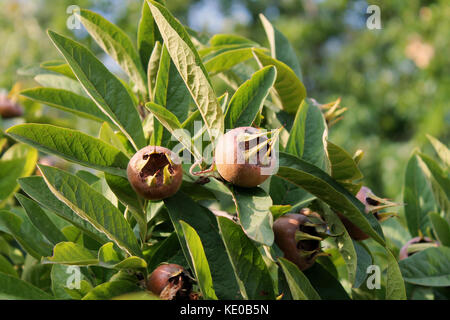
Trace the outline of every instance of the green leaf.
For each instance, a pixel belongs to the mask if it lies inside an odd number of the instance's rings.
[[[82,298],[82,300],[108,300],[120,296],[124,294],[133,292],[140,291],[139,287],[134,283],[129,281],[123,280],[119,280],[115,281],[112,281],[101,284],[92,289],[91,291]]]
[[[151,53],[147,68],[147,75],[148,81],[147,79],[149,90],[149,95],[152,100],[155,95],[155,92],[156,80],[159,67],[162,50],[161,42],[157,41]],[[144,2],[144,4],[148,6],[146,0]]]
[[[173,63],[171,63],[170,56],[165,45],[164,44],[161,56],[155,86],[155,90],[153,99],[155,103],[165,107],[176,116],[180,122],[184,121],[187,117],[189,111],[190,95],[185,85]],[[155,127],[151,139],[153,145],[166,145],[169,140],[170,142],[170,135],[167,131],[165,132],[157,120],[153,123]]]
[[[227,253],[232,264],[235,275],[239,285],[242,296],[246,299],[254,300],[255,299],[263,300],[268,299],[274,299],[274,289],[269,270],[261,254],[255,244],[247,237],[239,226],[227,218],[222,217],[218,217],[219,227],[226,249]]]
[[[138,25],[137,42],[139,55],[144,69],[147,69],[150,58],[153,50],[155,46],[156,41],[160,39],[159,33],[155,25],[154,20],[149,7],[146,1],[144,0],[142,6],[141,13],[141,17]]]
[[[38,157],[38,152],[34,148],[21,144],[15,144],[5,152],[0,160],[0,208],[19,188],[17,183],[17,179],[32,174],[35,168]]]
[[[265,31],[270,45],[272,58],[277,59],[283,62],[291,68],[299,79],[302,79],[302,74],[299,62],[294,50],[292,46],[284,35],[272,25],[268,19],[262,14],[259,15]]]
[[[264,245],[272,246],[274,239],[274,234],[272,229],[273,225],[273,217],[270,211],[270,207],[272,206],[272,200],[262,188],[245,188],[233,187],[233,195],[235,199],[236,209],[242,229],[249,238]]]
[[[211,76],[230,69],[234,66],[250,59],[253,57],[252,47],[246,45],[243,47],[239,45],[237,49],[231,48],[223,49],[218,52],[214,53],[214,56],[208,59],[208,57],[205,57],[205,66]]]
[[[284,275],[286,278],[292,296],[294,300],[320,300],[320,297],[305,275],[300,271],[296,265],[289,261],[283,258],[279,257],[278,260],[282,268]]]
[[[350,299],[344,288],[342,286],[340,282],[335,278],[319,263],[316,263],[311,267],[303,272],[308,278],[310,282],[314,288],[318,293],[323,300],[348,300]]]
[[[427,134],[427,137],[430,142],[438,155],[445,165],[448,167],[450,166],[450,150],[441,142],[432,136]]]
[[[130,153],[129,152],[120,139],[115,133],[111,127],[107,122],[103,122],[102,126],[101,126],[99,134],[99,138],[108,144],[111,145],[116,148],[123,152],[125,155],[130,156],[135,155]]]
[[[12,276],[16,278],[19,278],[19,276],[16,270],[12,264],[1,254],[0,255],[0,273],[1,273]]]
[[[446,247],[432,247],[416,253],[406,259],[399,261],[399,265],[404,279],[406,282],[424,286],[443,287],[450,286],[450,248]]]
[[[127,137],[137,150],[145,145],[145,140],[140,117],[133,100],[129,93],[121,81],[108,70],[87,48],[72,40],[56,33],[52,31],[48,31],[50,38],[71,67],[83,87],[96,104]]]
[[[259,45],[255,42],[251,40],[241,36],[232,34],[215,34],[215,35],[211,37],[209,41],[212,47],[222,46],[227,45],[238,45],[247,44],[253,46],[257,46]]]
[[[68,64],[63,61],[59,60],[52,60],[50,61],[42,62],[40,65],[41,68],[61,74],[65,76],[73,79],[76,80],[76,76],[73,73]]]
[[[83,88],[78,81],[63,75],[53,74],[39,74],[34,77],[35,81],[42,86],[57,89],[68,91],[81,96],[87,97],[87,95]]]
[[[13,276],[5,274],[0,272],[0,299],[23,300],[50,300],[54,299],[52,296],[38,288],[28,283]]]
[[[276,97],[279,101],[280,108],[289,113],[295,113],[306,96],[306,90],[303,84],[295,74],[294,71],[282,62],[267,55],[258,50],[253,50],[253,53],[261,66],[262,67],[270,65],[274,65],[277,70],[277,77],[274,86],[277,95]]]
[[[126,177],[126,169],[129,161],[128,157],[119,150],[112,146],[98,139],[92,137],[79,131],[45,124],[22,124],[11,127],[6,131],[8,135],[17,140],[28,144],[43,152],[54,154],[68,160],[82,165],[113,174]]]
[[[218,300],[214,290],[209,266],[200,238],[194,229],[188,224],[183,221],[179,221],[181,225],[192,262],[194,270],[203,298],[209,300]]]
[[[53,254],[51,257],[47,257],[42,260],[42,263],[48,263],[70,265],[86,266],[90,265],[94,265],[98,264],[98,260],[96,256],[89,250],[78,244],[71,242],[61,242],[56,245],[53,249]]]
[[[20,92],[21,95],[44,104],[54,107],[61,110],[69,112],[81,117],[91,119],[97,121],[105,121],[112,122],[105,114],[100,111],[95,103],[90,99],[84,96],[82,96],[70,91],[62,89],[38,87],[38,88],[27,89]]]
[[[82,23],[88,32],[101,48],[117,62],[133,82],[138,87],[140,92],[147,93],[146,76],[139,56],[135,50],[132,42],[128,35],[118,27],[107,20],[100,15],[94,12],[85,9],[81,9],[78,15]]]
[[[429,224],[427,214],[428,212],[436,210],[434,199],[431,188],[420,166],[418,156],[414,153],[408,161],[405,173],[404,182],[403,200],[405,204],[404,208],[405,216],[409,232],[410,232],[411,236],[415,237],[419,235],[418,231],[421,230],[423,234],[426,232],[426,228]]]
[[[374,216],[365,214],[365,210],[364,205],[347,190],[319,168],[292,155],[280,151],[279,156],[279,168],[277,176],[286,180],[309,192],[326,203],[333,209],[339,212],[360,228],[367,234],[383,245],[385,243],[383,234],[380,226]]]
[[[159,105],[152,102],[150,102],[145,105],[147,109],[151,111],[152,113],[158,120],[188,151],[192,153],[197,160],[202,158],[201,154],[191,140],[191,136],[188,131],[183,129],[181,124],[176,116],[167,109]]]
[[[32,223],[42,234],[42,235],[54,245],[67,240],[63,234],[55,225],[50,219],[44,211],[37,203],[30,199],[20,194],[16,194],[15,196],[24,209]]]
[[[108,242],[101,247],[98,253],[98,260],[100,265],[107,268],[124,269],[140,269],[148,267],[146,261],[139,257],[133,256],[125,258],[127,259],[122,259],[113,248],[114,244],[112,242]]]
[[[131,255],[143,256],[135,237],[133,231],[121,212],[108,201],[104,196],[93,189],[86,182],[75,176],[56,168],[39,165],[44,177],[46,184],[59,200],[63,202],[82,218],[90,222],[93,226],[104,234],[126,252]]]
[[[447,221],[450,223],[450,175],[440,167],[438,163],[430,157],[420,152],[419,157],[419,165],[427,178],[431,183],[432,190],[437,203],[446,216]]]
[[[388,262],[386,280],[386,300],[406,300],[406,294],[405,285],[402,276],[398,262],[392,254],[389,249],[385,248],[387,261]]]
[[[357,256],[357,267],[355,281],[353,284],[353,288],[358,288],[363,284],[367,277],[367,268],[374,263],[372,261],[372,257],[370,254],[367,250],[365,246],[361,245],[358,241],[353,241],[353,243]]]
[[[348,279],[350,283],[354,284],[357,271],[357,254],[354,247],[352,239],[348,233],[345,227],[335,212],[325,205],[322,205],[325,220],[330,228],[331,234],[336,234],[339,236],[333,237],[333,239],[341,255],[345,262],[348,274]]]
[[[174,64],[179,72],[202,116],[207,127],[209,134],[214,146],[214,139],[224,132],[224,124],[223,113],[209,79],[207,71],[203,65],[199,56],[186,31],[180,23],[161,5],[153,1],[148,1],[150,8],[165,44]]]
[[[350,154],[340,147],[328,141],[327,144],[328,155],[331,163],[331,175],[334,179],[342,181],[350,181],[357,180],[363,178],[363,176],[357,165]]]
[[[101,243],[107,242],[108,238],[88,222],[77,215],[67,206],[57,198],[55,196],[48,188],[42,177],[36,176],[23,178],[18,180],[18,181],[23,191],[42,206],[46,208],[65,220],[71,223],[91,237]]]
[[[84,279],[80,281],[80,285],[79,288],[72,288],[64,287],[63,290],[73,299],[80,300],[86,295],[93,289],[92,285],[86,280],[85,281]]]
[[[329,172],[330,166],[327,153],[327,143],[326,139],[328,135],[328,129],[325,120],[321,111],[311,100],[305,99],[301,104],[297,112],[288,140],[285,151],[315,165],[327,172]]]
[[[184,221],[194,228],[198,234],[202,243],[210,269],[216,294],[221,299],[239,299],[239,289],[233,274],[233,269],[225,250],[223,242],[219,233],[216,218],[209,210],[199,205],[190,198],[181,192],[178,192],[175,196],[165,199],[164,201],[178,237],[185,256],[190,264],[190,255],[181,225],[180,220]]]
[[[143,199],[137,196],[136,192],[132,188],[128,180],[122,177],[108,174],[106,174],[105,178],[108,185],[119,200],[123,204],[129,207],[130,210],[139,215],[135,217],[142,227],[142,223],[146,224],[145,218],[145,214],[143,204]]]
[[[51,271],[51,288],[54,295],[56,299],[68,300],[75,298],[65,290],[77,290],[75,289],[69,289],[67,285],[71,285],[75,284],[70,281],[75,279],[75,272],[78,272],[77,267],[71,266],[62,265],[54,264]],[[87,282],[84,278],[85,278],[84,273],[80,272],[80,291],[84,287]],[[75,297],[79,299],[82,297]],[[90,283],[89,286],[91,288]]]
[[[448,222],[438,214],[432,212],[428,214],[428,215],[430,219],[433,229],[440,243],[445,246],[450,247],[450,226]]]
[[[231,100],[225,116],[225,128],[230,129],[237,127],[247,126],[251,125],[262,108],[270,89],[273,85],[276,77],[276,69],[272,66],[268,66],[254,73],[252,78],[243,83],[234,94]]]
[[[38,260],[43,256],[47,256],[51,253],[52,247],[49,243],[31,223],[26,217],[21,217],[14,213],[4,210],[0,210],[0,227],[6,232],[13,236],[26,252]]]

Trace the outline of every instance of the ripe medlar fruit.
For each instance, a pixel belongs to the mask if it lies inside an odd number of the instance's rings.
[[[365,214],[373,214],[378,221],[381,222],[393,216],[391,213],[386,214],[377,212],[382,209],[399,205],[399,204],[391,202],[385,199],[380,198],[373,194],[373,193],[368,187],[362,186],[358,193],[355,197],[365,205]],[[340,219],[344,225],[351,238],[358,241],[367,239],[370,237],[358,227],[354,224],[348,219],[340,213],[337,213]]]
[[[400,250],[399,256],[399,260],[402,260],[407,258],[415,253],[424,249],[427,247],[435,246],[439,246],[439,243],[427,237],[414,237],[405,244]],[[421,247],[419,244],[423,244],[425,245]]]
[[[303,209],[298,213],[286,214],[277,219],[274,223],[273,227],[275,238],[275,243],[283,252],[286,259],[296,264],[302,271],[311,267],[314,263],[317,257],[327,254],[321,251],[321,241],[323,237],[328,235],[328,227],[319,214],[308,209]]]
[[[135,191],[145,199],[154,200],[160,200],[171,196],[178,191],[182,183],[183,171],[181,162],[177,155],[173,153],[168,149],[160,146],[147,146],[138,151],[131,159],[127,168],[127,174],[129,182]]]
[[[1,94],[0,97],[0,116],[5,119],[10,118],[19,117],[23,115],[23,108],[17,103],[8,98],[6,94]]]
[[[175,264],[163,264],[155,269],[150,276],[147,282],[147,289],[157,295],[164,300],[189,300],[196,295],[192,295],[192,279],[182,266]]]
[[[269,140],[263,131],[252,127],[240,127],[229,131],[219,139],[215,150],[215,161],[217,169],[222,178],[235,185],[243,187],[254,187],[259,185],[265,181],[272,173],[274,165],[276,161],[276,155],[272,148],[274,140]]]

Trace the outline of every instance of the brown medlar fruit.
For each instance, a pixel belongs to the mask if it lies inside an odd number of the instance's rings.
[[[274,223],[273,227],[275,238],[275,242],[279,248],[283,251],[285,258],[298,266],[301,271],[305,270],[312,266],[318,256],[325,255],[321,250],[321,241],[326,234],[328,227],[325,222],[321,219],[320,215],[308,209],[303,209],[298,213],[286,214],[277,219]]]
[[[171,196],[178,191],[182,183],[183,171],[181,162],[177,155],[166,148],[158,146],[147,146],[138,151],[131,159],[127,168],[127,174],[129,182],[135,191],[145,199],[154,200],[160,200]]]
[[[147,282],[147,289],[157,295],[164,300],[191,300],[194,295],[192,295],[192,279],[182,266],[175,264],[163,264],[155,269],[150,276]]]
[[[259,185],[265,181],[272,173],[276,159],[276,155],[272,148],[272,141],[269,140],[263,131],[252,127],[240,127],[229,131],[224,135],[219,138],[215,151],[215,162],[217,170],[223,179],[235,185],[243,187],[254,187]]]

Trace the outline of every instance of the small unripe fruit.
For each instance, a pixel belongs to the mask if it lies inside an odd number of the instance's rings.
[[[423,243],[424,244],[434,244],[435,246],[439,246],[439,243],[427,237],[414,237],[405,244],[400,250],[399,256],[399,260],[402,260],[407,258],[413,254],[415,253],[409,253],[408,250],[411,245],[419,244]]]
[[[275,221],[273,227],[275,238],[275,242],[279,248],[283,251],[285,258],[297,265],[300,270],[305,270],[309,268],[314,264],[317,257],[323,254],[320,247],[321,239],[315,229],[314,225],[307,215],[299,213],[300,214],[287,214],[282,216]],[[309,212],[307,209],[300,212]],[[310,212],[310,214],[317,214],[314,212]]]
[[[5,94],[1,94],[0,97],[0,116],[5,119],[10,118],[19,117],[23,115],[23,109],[19,104],[12,101]]]
[[[154,200],[160,200],[171,196],[178,191],[182,183],[183,171],[180,159],[168,149],[160,146],[147,146],[137,152],[131,159],[127,168],[127,174],[129,182],[135,191],[145,199]]]
[[[150,276],[147,282],[147,289],[157,295],[162,299],[167,300],[189,300],[192,289],[192,282],[188,274],[182,266],[175,264],[163,264],[155,269]]]
[[[270,176],[276,160],[276,155],[273,151],[268,143],[268,138],[262,135],[263,131],[252,127],[240,127],[229,131],[219,139],[215,150],[215,161],[217,169],[222,178],[235,185],[243,187],[254,187],[259,185],[265,181]]]

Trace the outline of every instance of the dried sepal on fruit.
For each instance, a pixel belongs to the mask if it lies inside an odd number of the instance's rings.
[[[131,159],[127,168],[127,174],[129,182],[135,191],[145,199],[154,200],[160,200],[171,196],[178,191],[182,183],[183,171],[180,159],[172,152],[166,148],[158,146],[147,146],[137,152]]]
[[[164,300],[198,300],[198,294],[192,292],[193,284],[193,280],[187,272],[182,266],[175,264],[163,264],[155,269],[150,276],[147,282],[147,289],[157,295]]]
[[[392,202],[387,199],[381,198],[375,195],[368,187],[362,186],[355,197],[365,205],[365,214],[373,214],[378,221],[382,222],[396,215],[390,212],[379,212],[379,210],[400,205],[400,204]],[[352,239],[359,241],[360,240],[364,240],[370,237],[358,227],[354,224],[348,219],[340,213],[337,213]]]
[[[281,129],[274,130],[269,132],[259,129],[251,127],[240,127],[231,130],[221,137],[218,141],[215,151],[215,162],[217,170],[223,179],[235,185],[243,187],[254,187],[259,185],[264,182],[267,178],[273,174],[276,167],[277,157],[276,153],[274,149]]]
[[[275,242],[279,248],[283,251],[284,257],[297,265],[302,271],[311,267],[319,256],[328,255],[321,250],[321,241],[331,235],[329,227],[318,213],[306,208],[297,213],[283,215],[274,222],[273,228],[275,236]]]

